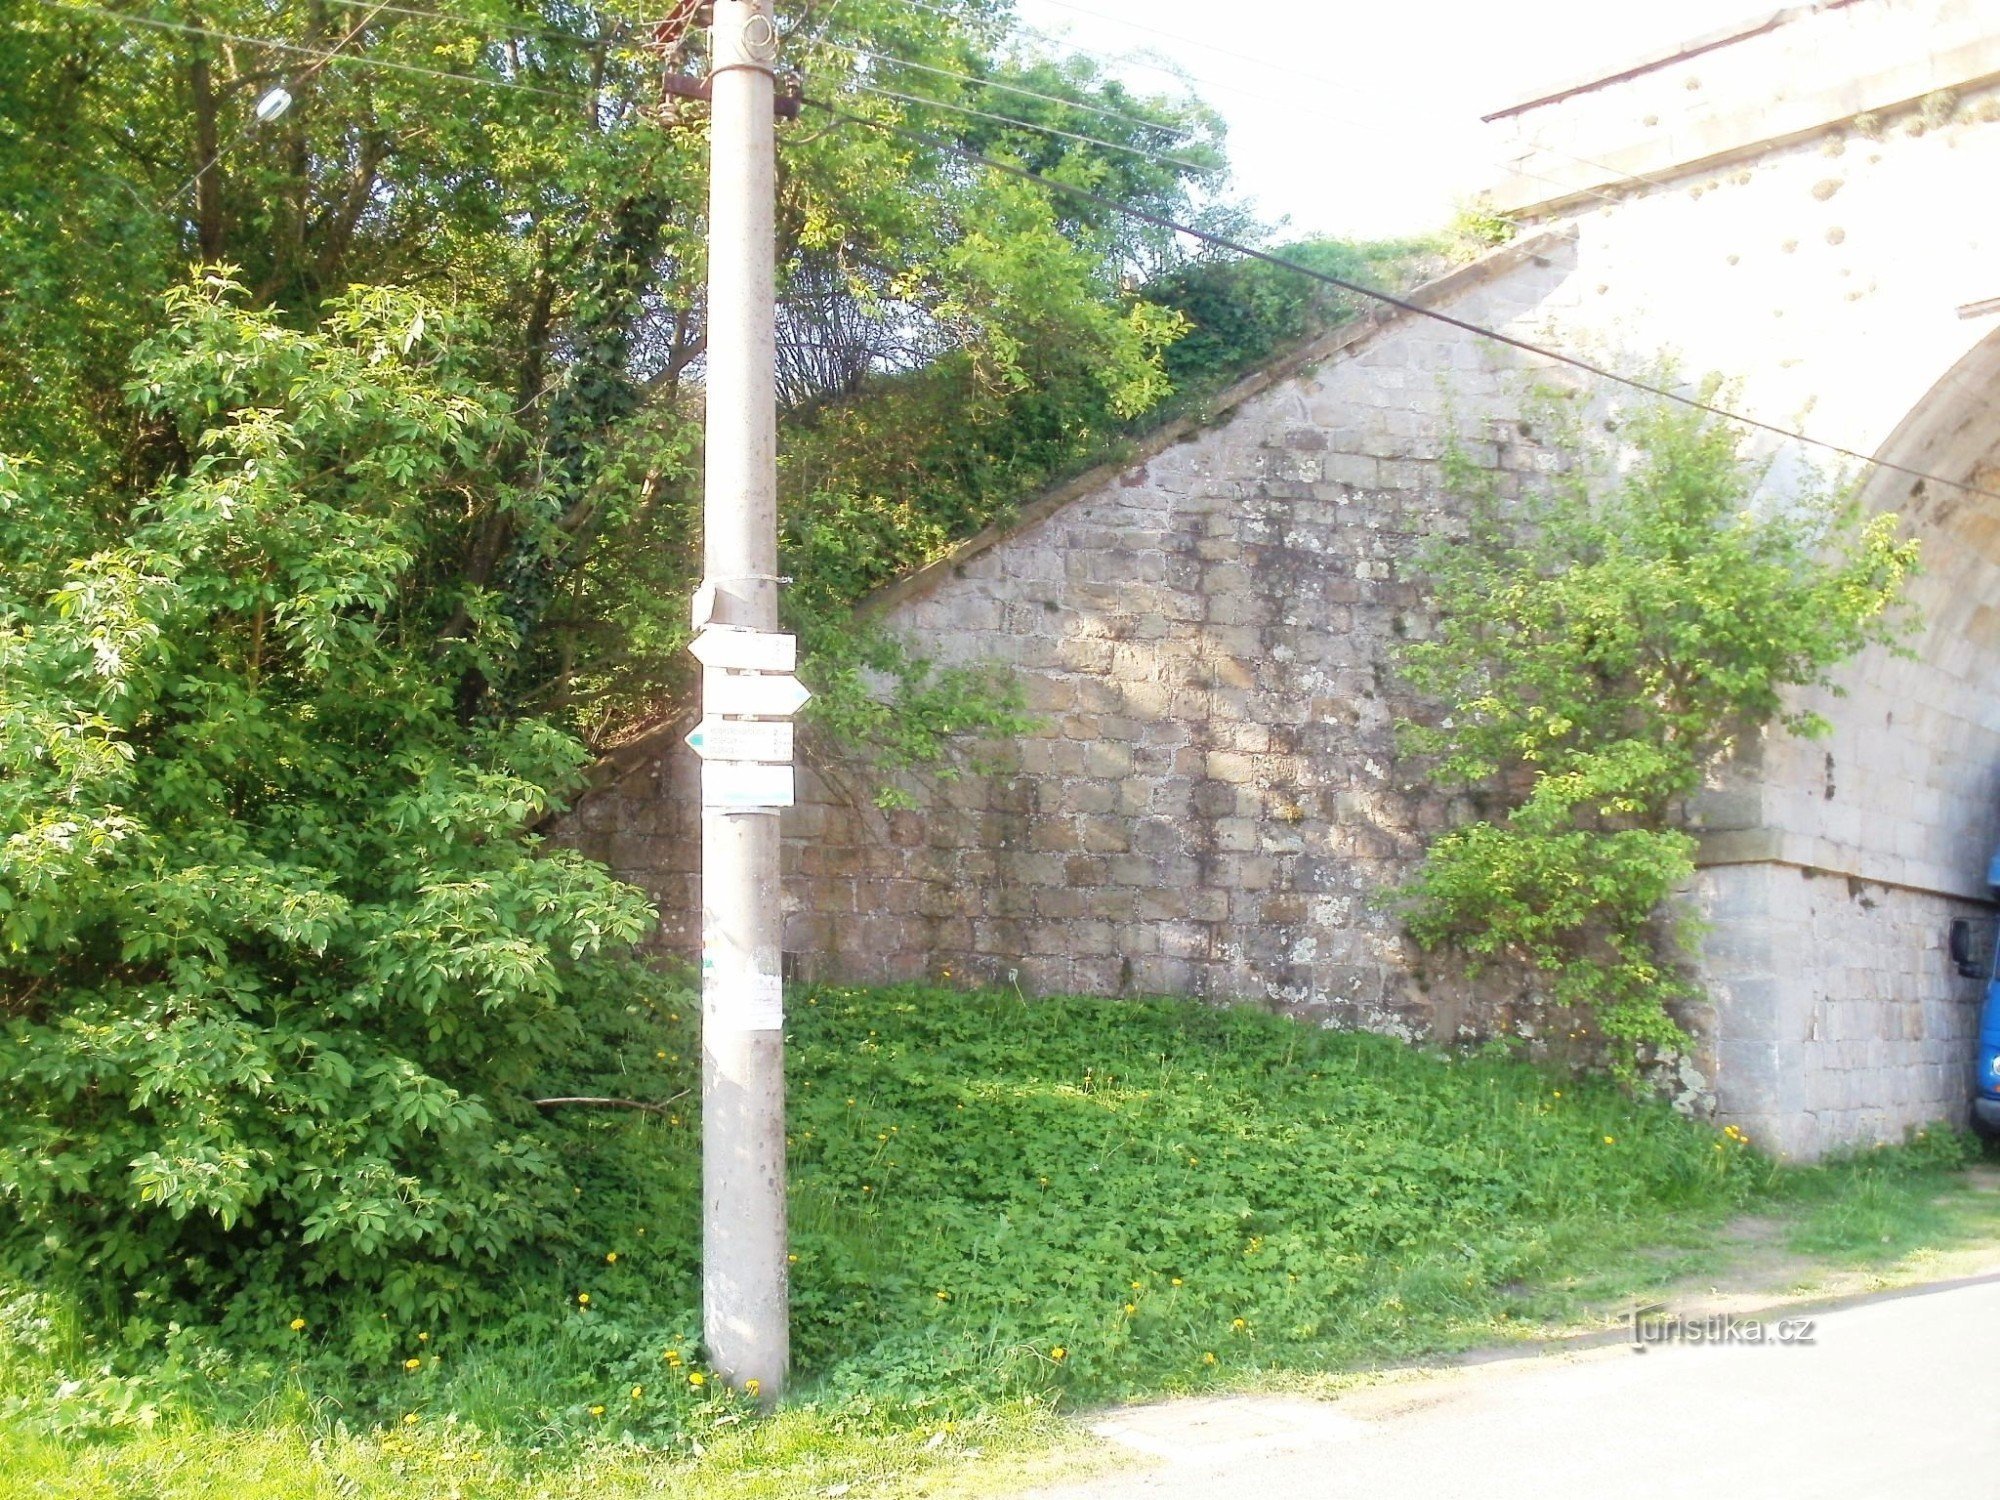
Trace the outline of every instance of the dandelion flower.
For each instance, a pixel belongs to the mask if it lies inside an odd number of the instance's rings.
[[[745,1381],[744,1388],[747,1394],[753,1398],[759,1397],[761,1390],[761,1381],[754,1377]]]
[[[302,1331],[307,1326],[306,1321],[301,1317],[295,1317],[289,1325],[290,1329],[295,1332]]]
[[[404,1363],[404,1368],[408,1371],[414,1372],[421,1367],[421,1360],[415,1357],[407,1359]]]
[[[644,1392],[643,1386],[634,1384],[631,1388],[631,1399],[635,1401],[642,1399]]]
[[[412,1412],[406,1414],[403,1419],[405,1425],[413,1426],[418,1424],[419,1420],[418,1414]]]
[[[1132,1290],[1136,1292],[1143,1290],[1143,1282],[1135,1280],[1130,1285]]]
[[[1232,1320],[1231,1326],[1234,1331],[1244,1331],[1247,1327],[1246,1321],[1243,1318],[1239,1317]]]
[[[705,1384],[705,1377],[701,1372],[697,1371],[689,1374],[688,1379],[690,1386],[698,1388]]]
[[[678,1365],[682,1359],[678,1349],[669,1348],[663,1355],[664,1361],[670,1365]]]
[[[1063,1346],[1058,1345],[1052,1348],[1050,1352],[1051,1359],[1057,1362],[1063,1361],[1066,1357],[1068,1350]]]
[[[1615,1144],[1615,1137],[1607,1135],[1603,1137],[1603,1143],[1607,1145],[1611,1145]]]
[[[611,1251],[606,1254],[605,1259],[608,1264],[616,1264],[619,1258],[619,1253],[615,1251]]]
[[[1134,1303],[1129,1302],[1124,1305],[1123,1311],[1128,1317],[1136,1314],[1137,1309]]]
[[[1176,1277],[1171,1279],[1171,1285],[1177,1288],[1182,1286],[1183,1282],[1182,1278]]]
[[[430,1336],[428,1332],[424,1331],[417,1335],[419,1342],[427,1342]]]
[[[591,1302],[591,1296],[586,1292],[584,1293],[579,1293],[577,1299],[579,1305],[587,1307]]]
[[[1212,1351],[1203,1353],[1203,1361],[1205,1365],[1213,1365],[1217,1363],[1217,1357]]]
[[[947,1302],[951,1300],[951,1295],[949,1291],[940,1289],[935,1294],[936,1298],[941,1302]]]
[[[601,1405],[594,1405],[590,1407],[590,1415],[594,1417],[600,1417],[604,1415],[606,1407]]]

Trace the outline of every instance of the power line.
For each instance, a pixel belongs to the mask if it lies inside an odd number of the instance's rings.
[[[1135,68],[1190,84],[1251,99],[1269,100],[1269,92],[1224,83],[1178,64],[1174,66],[1088,48],[1023,23],[1016,23],[1019,30],[1049,45],[1114,67]],[[1070,4],[1065,8],[1115,26],[1126,26],[1262,68],[1275,68],[1297,78],[1355,98],[1394,104],[1396,100],[1293,66],[1239,52],[1141,22],[1122,20]],[[1625,172],[1605,162],[1563,151],[1529,138],[1527,145],[1535,151],[1608,173],[1618,183],[1662,187],[1666,184],[1647,176]],[[1509,173],[1607,203],[1620,201],[1600,186],[1578,187],[1524,167],[1518,162],[1489,158],[1490,164]],[[1391,127],[1292,101],[1291,111],[1385,136],[1401,135]],[[945,18],[957,18],[957,13],[928,0],[902,0],[907,5]]]
[[[1218,46],[1207,40],[1191,37],[1142,22],[1121,19],[1075,4],[1070,0],[1045,0],[1058,8],[1115,26],[1126,26],[1260,67],[1275,69],[1310,82],[1364,99],[1392,102],[1389,98],[1288,64]],[[1664,185],[1651,178],[1623,172],[1603,162],[1550,148],[1530,139],[1528,143],[1533,148],[1574,162],[1612,172],[1620,181],[1644,183],[1656,187]]]
[[[73,0],[38,0],[43,6],[120,23],[175,33],[211,38],[339,63],[344,66],[367,67],[487,88],[508,88],[575,103],[586,102],[583,95],[550,89],[516,80],[452,72],[380,58],[333,53],[328,50],[275,39],[221,31],[77,3]]]
[[[1085,101],[1068,98],[977,75],[939,67],[821,37],[816,43],[868,60],[971,84],[1096,115],[1117,122],[1175,135],[1183,133],[1185,127],[1158,120],[1152,120]],[[367,0],[341,0],[341,3],[360,4]]]
[[[2000,502],[2000,493],[1871,455],[1725,408],[1389,293],[1290,260],[1013,163],[1002,161],[910,128],[875,119],[808,97],[802,102],[840,120],[885,133],[1122,214],[1143,223],[1285,270],[1405,312],[1724,420],[1873,467]]]
[[[1220,164],[1201,164],[1181,158],[1169,157],[1112,141],[1015,118],[940,99],[912,95],[873,84],[860,84],[863,90],[906,104],[948,110],[975,118],[1015,127],[1121,153],[1156,164],[1207,174],[1220,170]]]
[[[255,112],[229,141],[217,147],[186,181],[158,206],[163,210],[177,201],[198,184],[219,162],[224,155],[247,139],[261,121]],[[335,42],[332,48],[306,67],[295,80],[286,80],[292,85],[302,84],[323,68],[352,41],[385,9],[391,8],[385,3],[375,3],[353,27]],[[340,0],[357,6],[368,5],[370,0]]]
[[[498,41],[504,38],[483,28],[491,18],[463,16],[444,11],[391,3],[376,4],[373,0],[329,0],[334,4],[357,9],[383,10],[409,17],[434,20],[460,25],[486,40]],[[531,36],[588,47],[616,44],[620,39],[618,33],[589,37],[549,28],[525,26],[509,27],[504,36]],[[612,16],[619,31],[635,18]],[[638,24],[646,24],[642,18]]]

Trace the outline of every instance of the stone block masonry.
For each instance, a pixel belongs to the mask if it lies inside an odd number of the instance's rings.
[[[1961,0],[1881,0],[1787,12],[1761,27],[1506,112],[1506,127],[1537,143],[1509,201],[1552,225],[1416,294],[1459,318],[1640,375],[1724,373],[1733,409],[1947,481],[1857,465],[1860,497],[1926,546],[1907,651],[1872,651],[1795,704],[1827,718],[1829,738],[1749,743],[1702,809],[1705,871],[1690,898],[1708,919],[1696,1091],[1759,1142],[1802,1157],[1964,1114],[1979,985],[1954,974],[1942,947],[1952,917],[1990,913],[1984,861],[2000,838],[2000,382],[2000,195],[2000,56]],[[1438,322],[1401,316],[1353,326],[1240,385],[1202,426],[1178,423],[1128,465],[1082,477],[871,603],[939,660],[1010,669],[1041,721],[985,777],[911,786],[917,810],[884,814],[838,765],[814,765],[787,820],[787,943],[802,974],[862,980],[940,979],[1108,994],[1170,993],[1260,1002],[1324,1022],[1439,1040],[1550,1029],[1505,980],[1470,987],[1423,963],[1382,901],[1412,870],[1428,838],[1473,810],[1412,779],[1396,758],[1393,724],[1413,708],[1396,683],[1396,646],[1432,627],[1416,553],[1458,526],[1438,462],[1453,442],[1512,497],[1545,461],[1520,413],[1524,387],[1575,373]],[[697,941],[695,762],[670,728],[619,753],[612,781],[576,809],[564,834],[660,900],[663,947],[692,954]],[[1772,497],[1841,466],[1824,452],[1760,435]],[[1857,64],[1774,96],[1755,49]],[[1623,131],[1646,166],[1633,180],[1602,176]]]
[[[1489,446],[1495,424],[1508,426],[1510,460],[1531,467],[1532,453],[1512,424],[1514,376],[1467,334],[1406,321],[1336,334],[1346,352],[1237,394],[1226,421],[1169,436],[1146,461],[1099,480],[1079,499],[960,555],[889,602],[889,621],[942,661],[1005,667],[1022,683],[1040,728],[995,752],[996,775],[910,786],[921,810],[883,814],[833,766],[807,774],[786,823],[788,946],[817,977],[880,981],[943,977],[1049,992],[1186,995],[1263,1001],[1329,1023],[1446,1040],[1512,1025],[1512,1000],[1430,978],[1381,900],[1420,860],[1426,837],[1464,811],[1397,770],[1393,724],[1413,707],[1396,687],[1395,646],[1429,627],[1425,593],[1412,571],[1417,548],[1454,524],[1436,474],[1451,422],[1460,443]],[[661,901],[666,947],[688,953],[696,946],[694,757],[677,746],[577,814],[572,838]],[[1509,299],[1533,301],[1567,274],[1568,240],[1548,235],[1459,274],[1433,293],[1464,296],[1507,276]],[[1388,390],[1383,371],[1448,371],[1448,381]]]

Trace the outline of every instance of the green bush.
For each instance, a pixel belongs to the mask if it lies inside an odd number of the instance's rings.
[[[1694,876],[1695,838],[1687,826],[1686,805],[1742,740],[1772,723],[1797,735],[1824,733],[1821,719],[1797,708],[1792,689],[1830,685],[1833,668],[1866,646],[1898,635],[1902,587],[1917,563],[1917,543],[1898,540],[1895,515],[1863,516],[1851,496],[1821,488],[1759,502],[1763,469],[1747,460],[1739,427],[1692,408],[1651,401],[1613,419],[1615,444],[1586,441],[1576,410],[1552,396],[1529,408],[1553,458],[1544,484],[1515,501],[1496,493],[1493,473],[1451,453],[1446,473],[1468,533],[1435,540],[1422,561],[1439,614],[1434,634],[1403,651],[1405,676],[1434,706],[1424,721],[1403,725],[1406,745],[1447,789],[1477,788],[1507,809],[1502,817],[1470,821],[1439,836],[1402,896],[1411,932],[1425,948],[1455,950],[1478,965],[1501,959],[1533,970],[1554,1006],[1592,1015],[1621,1078],[1684,1048],[1686,1037],[1669,1008],[1696,991],[1685,962],[1694,933],[1669,898]]]
[[[0,460],[0,1230],[9,1254],[55,1283],[84,1285],[145,1344],[173,1317],[273,1329],[295,1315],[336,1322],[354,1352],[383,1350],[389,1323],[465,1307],[510,1253],[562,1233],[574,1206],[569,1170],[532,1098],[537,1082],[653,982],[618,959],[651,927],[646,901],[573,853],[542,847],[529,828],[576,779],[585,755],[575,740],[537,721],[489,722],[462,713],[454,694],[469,672],[501,669],[511,638],[481,595],[425,587],[462,543],[468,491],[505,489],[497,470],[515,436],[504,399],[458,374],[451,327],[414,299],[369,291],[334,304],[322,329],[302,333],[240,306],[234,287],[211,277],[175,295],[170,328],[141,351],[130,395],[152,424],[151,440],[187,455],[158,486],[135,496],[81,479],[60,461]]]

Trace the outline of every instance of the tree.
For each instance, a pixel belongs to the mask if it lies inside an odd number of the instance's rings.
[[[661,68],[699,70],[705,38],[693,32],[663,56],[652,44],[654,15],[610,4],[379,6],[369,0],[215,1],[171,15],[20,3],[0,75],[0,400],[0,452],[53,454],[146,487],[185,459],[118,396],[136,338],[160,326],[160,298],[191,262],[233,264],[253,306],[310,329],[324,301],[363,284],[414,287],[483,328],[462,368],[513,397],[518,427],[501,476],[537,499],[526,509],[475,494],[461,557],[438,560],[438,585],[493,593],[523,638],[504,681],[468,669],[463,703],[480,711],[553,716],[597,747],[680,701],[698,506],[698,389],[704,346],[705,124],[699,106],[661,103]],[[1177,326],[1124,289],[1133,268],[1168,264],[1172,242],[1016,182],[969,170],[944,151],[813,113],[784,131],[780,204],[783,370],[797,416],[870,396],[886,379],[948,363],[977,395],[970,416],[1006,422],[1023,394],[1055,394],[1060,448],[1073,456],[1161,396],[1160,352]],[[813,95],[1186,216],[1205,211],[1223,172],[1219,122],[1199,105],[1138,97],[1087,67],[1034,55],[994,0],[915,8],[896,0],[786,4],[785,55]],[[799,581],[793,623],[830,656],[817,688],[824,723],[883,733],[920,722],[939,682],[919,657],[846,622],[852,590],[906,565],[915,549],[896,537],[878,566],[818,577],[821,549],[794,545],[783,565]],[[868,489],[817,490],[811,463],[787,465],[787,535],[797,540],[840,527]],[[932,549],[986,520],[1019,491],[968,508],[946,493],[910,529]],[[901,711],[876,716],[851,695],[862,678],[832,664],[863,658],[909,688]],[[281,119],[257,125],[256,100],[281,83],[296,97]],[[953,104],[1068,132],[1061,137],[952,110]]]
[[[1454,949],[1478,963],[1510,959],[1538,973],[1553,1003],[1593,1014],[1621,1077],[1687,1042],[1669,1007],[1694,993],[1681,961],[1691,929],[1670,898],[1694,875],[1695,840],[1685,827],[1684,806],[1744,737],[1773,721],[1792,734],[1819,735],[1826,725],[1796,704],[1792,689],[1832,684],[1831,669],[1865,646],[1897,635],[1900,590],[1917,563],[1917,543],[1898,540],[1896,516],[1863,517],[1849,496],[1823,488],[1760,502],[1761,468],[1746,461],[1736,427],[1691,409],[1658,402],[1624,413],[1617,453],[1584,442],[1576,413],[1549,397],[1536,410],[1558,459],[1545,487],[1516,506],[1502,502],[1490,475],[1456,452],[1446,464],[1451,493],[1470,518],[1468,535],[1431,546],[1423,560],[1439,613],[1434,635],[1405,648],[1402,670],[1436,712],[1404,727],[1407,745],[1447,788],[1480,788],[1506,805],[1504,816],[1465,823],[1439,836],[1402,895],[1411,933],[1425,949]]]
[[[573,853],[541,847],[529,827],[576,779],[586,752],[548,722],[461,717],[453,688],[465,669],[502,670],[514,637],[493,596],[432,587],[435,571],[463,545],[471,494],[526,508],[536,499],[497,476],[516,437],[506,397],[467,378],[454,351],[471,330],[412,297],[373,291],[336,300],[319,330],[290,331],[234,284],[209,276],[170,299],[170,325],[141,351],[131,396],[191,454],[129,509],[121,537],[90,550],[47,543],[120,503],[33,462],[0,462],[0,1195],[16,1217],[9,1248],[57,1268],[92,1269],[171,1308],[181,1296],[359,1288],[400,1319],[461,1307],[510,1251],[549,1236],[572,1208],[565,1167],[531,1101],[533,1083],[618,1009],[637,977],[619,962],[653,922],[645,899]],[[363,1342],[389,1332],[365,1316],[349,1324]],[[439,627],[454,612],[472,623],[449,637]]]

